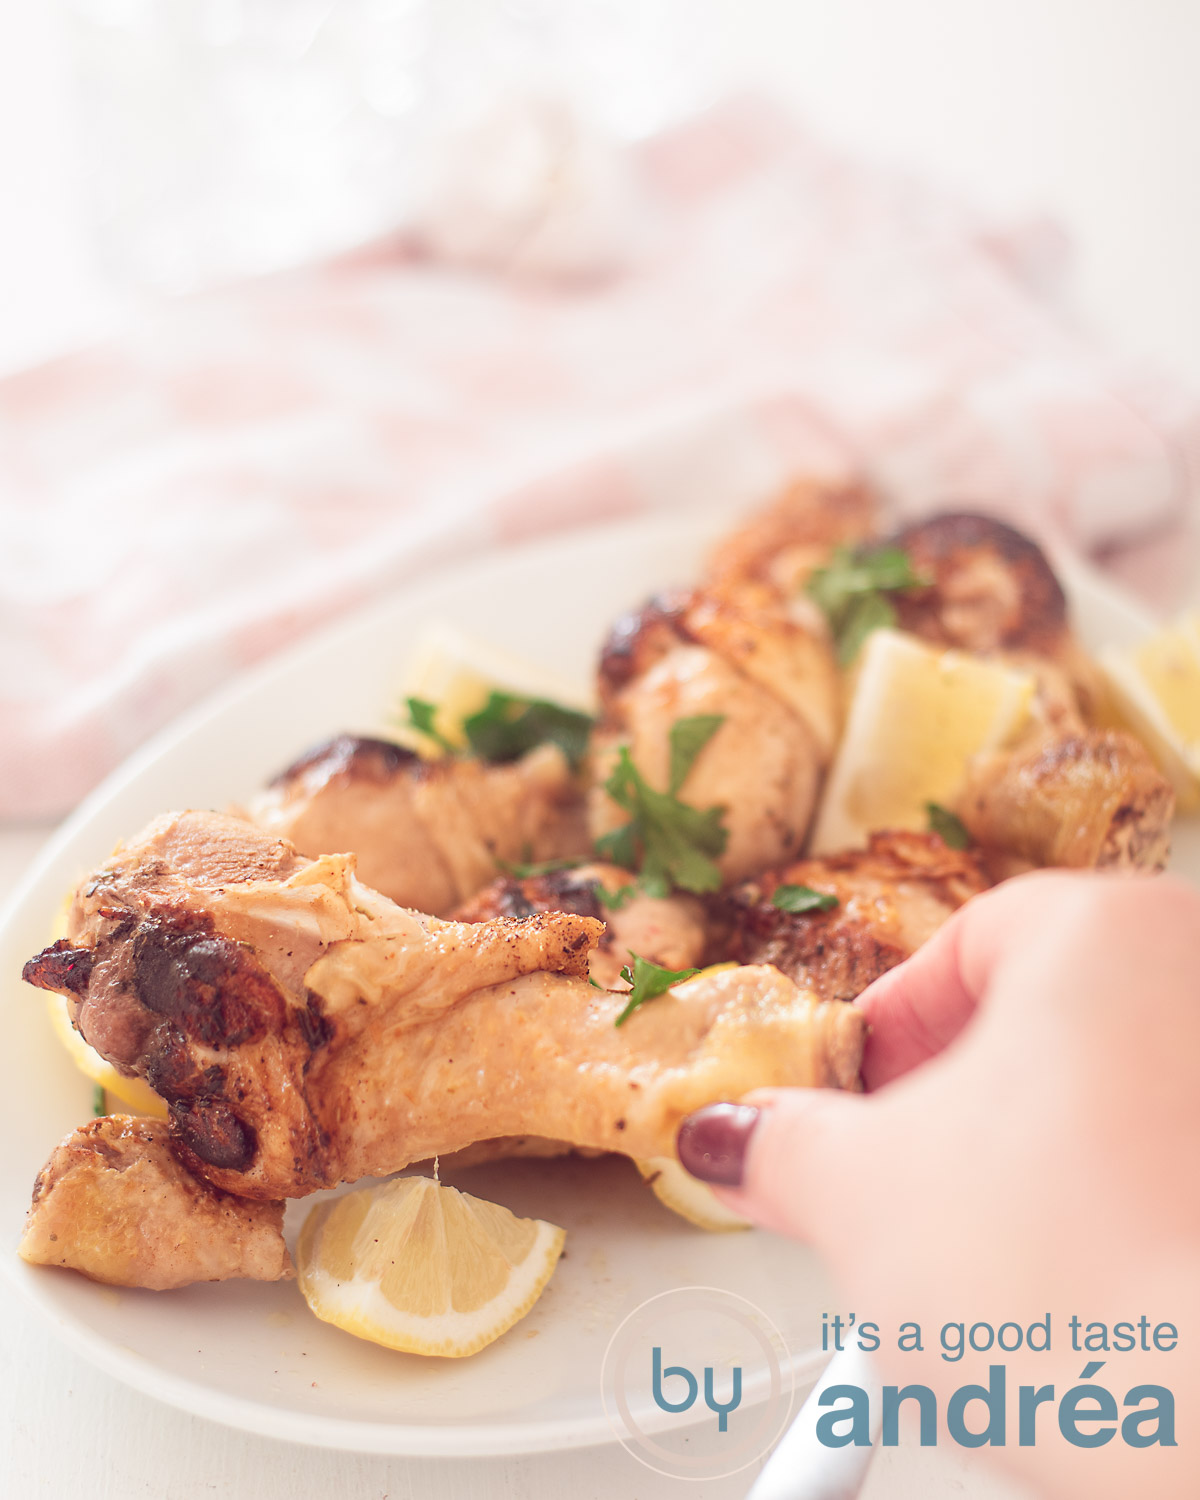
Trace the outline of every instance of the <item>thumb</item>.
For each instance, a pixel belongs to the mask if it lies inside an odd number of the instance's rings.
[[[819,1246],[840,1216],[835,1209],[845,1200],[847,1173],[871,1157],[864,1154],[877,1106],[872,1099],[831,1089],[785,1088],[757,1090],[737,1104],[712,1104],[684,1118],[676,1141],[680,1161],[690,1174],[711,1184],[723,1203],[755,1224]]]

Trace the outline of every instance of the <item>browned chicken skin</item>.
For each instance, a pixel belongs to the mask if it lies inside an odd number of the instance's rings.
[[[1013,750],[978,759],[972,766],[957,809],[971,837],[988,854],[1001,857],[995,873],[1005,874],[1029,867],[1164,869],[1169,855],[1174,792],[1142,745],[1130,735],[1112,730],[1054,731],[1035,737]]]
[[[916,951],[962,903],[989,885],[977,855],[948,848],[937,835],[902,832],[873,833],[868,849],[802,860],[737,887],[712,900],[713,928],[707,960],[773,964],[797,983],[827,1000],[851,1001],[883,973]],[[788,913],[771,904],[776,889],[789,885],[803,886],[838,898],[838,905],[827,911]]]
[[[543,745],[512,764],[493,765],[467,756],[429,761],[392,742],[341,735],[310,752],[282,773],[245,811],[261,828],[288,840],[309,857],[354,851],[362,880],[400,905],[443,916],[494,878],[501,861],[542,860],[581,855],[588,851],[581,792],[560,749]]]
[[[810,571],[825,562],[832,548],[867,541],[875,532],[876,508],[873,498],[862,484],[800,478],[728,534],[710,554],[706,570],[707,585],[721,592],[751,584],[764,585],[786,600],[796,597]]]
[[[699,966],[706,948],[706,913],[701,900],[681,892],[663,899],[626,891],[633,878],[629,871],[608,864],[594,863],[520,879],[505,876],[454,913],[457,921],[474,922],[500,917],[526,917],[538,912],[569,911],[605,922],[606,929],[590,956],[590,977],[606,989],[628,988],[619,971],[636,955],[669,969],[678,970]],[[609,906],[600,899],[602,893],[622,893],[621,905]]]
[[[162,1121],[114,1115],[93,1120],[75,1130],[56,1148],[37,1179],[19,1253],[31,1263],[72,1268],[99,1282],[164,1290],[195,1282],[241,1278],[273,1281],[294,1275],[282,1234],[283,1202],[253,1201],[226,1193],[188,1172],[170,1148],[168,1126]]]
[[[195,812],[164,815],[80,887],[69,914],[68,937],[26,965],[28,980],[67,993],[77,1026],[102,1056],[146,1078],[168,1103],[172,1144],[185,1165],[225,1190],[263,1199],[295,1196],[500,1136],[536,1135],[641,1157],[670,1154],[679,1120],[697,1105],[770,1084],[855,1086],[863,1020],[821,1003],[769,968],[743,969],[695,980],[614,1024],[624,998],[595,988],[584,977],[602,925],[569,912],[461,925],[404,911],[356,881],[349,856],[308,861],[238,818]]]
[[[911,525],[894,534],[887,543],[907,553],[917,573],[931,580],[929,586],[895,592],[891,597],[902,628],[935,644],[983,654],[1005,651],[1029,651],[1047,657],[1055,657],[1068,631],[1066,595],[1040,547],[1027,536],[1002,522],[974,513],[944,513]]]

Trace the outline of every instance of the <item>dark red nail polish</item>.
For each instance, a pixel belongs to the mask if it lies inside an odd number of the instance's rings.
[[[728,1103],[717,1103],[698,1109],[684,1119],[677,1134],[677,1151],[681,1163],[692,1176],[706,1182],[736,1187],[742,1183],[745,1156],[751,1136],[759,1120],[761,1111],[753,1106]]]

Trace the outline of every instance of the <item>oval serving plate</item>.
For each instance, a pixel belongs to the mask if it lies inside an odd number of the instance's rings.
[[[462,1362],[399,1355],[354,1339],[310,1316],[294,1284],[205,1284],[166,1294],[105,1288],[72,1273],[27,1267],[14,1253],[34,1176],[56,1142],[90,1114],[91,1090],[53,1038],[41,996],[18,980],[22,963],[47,941],[65,890],[114,846],[162,810],[183,806],[220,807],[245,796],[307,746],[339,730],[376,725],[394,701],[415,632],[435,618],[484,637],[581,685],[589,681],[596,648],[617,611],[694,572],[719,523],[646,519],[497,553],[415,585],[261,665],[163,731],[103,783],[62,827],[34,865],[0,927],[0,958],[10,1072],[0,1111],[6,1148],[0,1170],[5,1269],[61,1335],[104,1370],[144,1392],[196,1414],[276,1438],[366,1452],[458,1456],[533,1452],[606,1442],[612,1437],[601,1398],[600,1372],[607,1341],[624,1316],[645,1299],[679,1285],[713,1285],[749,1297],[779,1327],[800,1382],[823,1362],[816,1341],[829,1283],[810,1253],[763,1232],[706,1235],[663,1209],[623,1160],[498,1163],[454,1174],[454,1183],[524,1214],[551,1219],[567,1229],[567,1255],[533,1312],[490,1348]],[[1087,569],[1061,565],[1082,637],[1089,647],[1138,636],[1149,623],[1133,605]],[[1195,825],[1180,827],[1176,864],[1200,878],[1200,843]],[[287,1212],[290,1241],[311,1204],[308,1199]]]

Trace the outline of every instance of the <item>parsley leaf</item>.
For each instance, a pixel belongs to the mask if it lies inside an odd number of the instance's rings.
[[[791,885],[785,884],[776,888],[771,899],[773,906],[788,913],[799,914],[817,911],[823,912],[839,906],[839,898],[834,894],[820,892],[805,885]]]
[[[630,956],[633,961],[632,973],[627,965],[620,970],[621,978],[631,985],[627,1003],[613,1023],[619,1027],[642,1005],[664,993],[676,984],[692,977],[700,971],[695,968],[673,971],[642,958],[630,951]]]
[[[514,879],[521,880],[536,878],[553,873],[576,868],[585,862],[581,856],[549,859],[539,862],[533,862],[527,859],[519,862],[508,862],[497,858],[496,865],[503,873]]]
[[[588,714],[545,700],[492,690],[484,707],[463,720],[462,730],[466,751],[492,763],[506,763],[517,759],[540,744],[555,743],[562,749],[573,769],[577,768],[585,755],[593,720]],[[405,700],[408,717],[404,724],[433,740],[445,753],[456,754],[461,749],[436,728],[437,704],[411,696]]]
[[[890,628],[896,624],[897,617],[893,606],[882,594],[873,592],[856,596],[847,609],[836,638],[836,654],[839,665],[846,668],[853,662],[869,634],[880,628]]]
[[[638,885],[634,883],[629,883],[614,891],[610,891],[598,882],[595,889],[595,893],[600,906],[612,911],[621,911],[638,893]]]
[[[92,1113],[95,1118],[106,1116],[108,1112],[105,1088],[97,1083],[93,1090],[93,1096]]]
[[[670,750],[669,792],[673,795],[677,794],[700,752],[724,722],[724,715],[710,715],[694,716],[677,721],[672,727],[669,738]]]
[[[438,709],[436,704],[413,696],[405,699],[408,713],[410,726],[434,741],[443,751],[449,754],[455,753],[455,748],[451,743],[435,726],[435,720]]]
[[[724,851],[728,835],[722,824],[723,807],[701,810],[679,800],[676,794],[701,751],[723,721],[723,716],[705,715],[678,720],[670,732],[670,791],[662,793],[649,786],[633,762],[627,746],[619,747],[617,763],[604,785],[609,798],[630,815],[630,822],[595,841],[597,850],[622,867],[640,870],[638,884],[649,896],[666,897],[676,888],[698,893],[719,890],[722,876],[713,859]]]
[[[484,707],[464,720],[463,729],[470,751],[482,758],[495,763],[513,761],[540,744],[557,743],[573,767],[577,767],[585,754],[593,721],[588,714],[542,699],[535,699],[500,691],[492,691]]]
[[[929,831],[939,836],[950,849],[963,850],[968,849],[970,838],[967,829],[959,817],[949,810],[934,802],[927,802],[925,806],[928,817]]]
[[[826,616],[833,634],[840,664],[846,666],[854,659],[866,638],[873,630],[895,624],[897,615],[884,594],[928,586],[932,580],[916,572],[907,554],[900,548],[886,546],[872,549],[843,546],[836,547],[827,566],[814,570],[806,585],[806,591]]]

